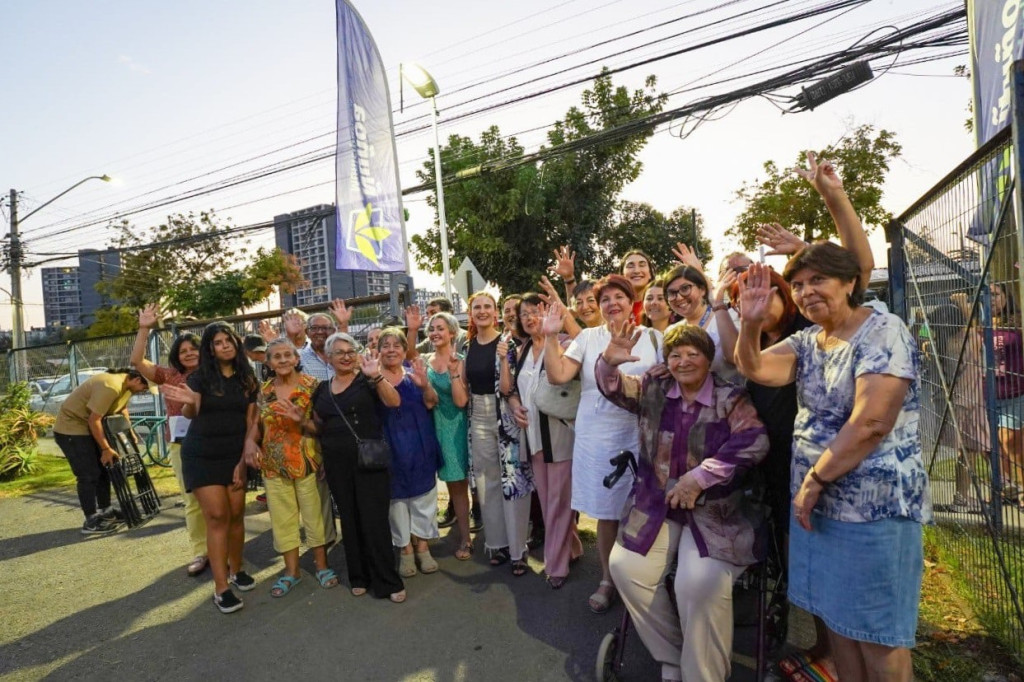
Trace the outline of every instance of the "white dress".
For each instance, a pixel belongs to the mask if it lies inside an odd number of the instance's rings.
[[[628,473],[610,490],[603,487],[603,478],[613,470],[608,461],[622,450],[629,449],[639,456],[639,430],[638,417],[614,405],[602,396],[597,387],[595,377],[595,365],[601,353],[607,348],[612,335],[605,326],[583,329],[565,352],[565,356],[581,364],[581,398],[575,425],[575,442],[573,451],[572,484],[572,508],[599,520],[620,520],[624,506],[633,482],[632,476]],[[662,334],[644,327],[638,327],[642,332],[640,339],[631,353],[641,361],[619,365],[619,370],[628,375],[641,375],[661,360]],[[657,348],[651,343],[652,332],[657,340]]]

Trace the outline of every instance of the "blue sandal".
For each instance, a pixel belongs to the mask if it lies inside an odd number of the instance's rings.
[[[325,589],[330,589],[337,586],[339,582],[335,572],[330,568],[326,568],[316,572],[316,577],[321,587]]]
[[[282,574],[274,584],[270,592],[271,596],[275,598],[279,598],[288,594],[295,586],[301,582],[301,578],[298,578]]]

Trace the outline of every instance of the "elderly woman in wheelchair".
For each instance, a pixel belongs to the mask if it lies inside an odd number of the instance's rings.
[[[596,374],[601,392],[613,403],[638,415],[641,434],[636,479],[623,515],[619,537],[609,560],[614,581],[648,651],[662,666],[663,680],[723,681],[729,677],[733,634],[732,585],[748,566],[763,559],[767,544],[764,512],[746,495],[751,469],[767,456],[767,433],[743,387],[729,383],[709,371],[716,350],[710,337],[699,326],[677,325],[664,336],[667,372],[654,370],[641,377],[623,375],[616,367],[632,360],[631,349],[640,337],[628,321],[614,331],[609,345],[597,362]],[[677,561],[674,608],[663,580]]]

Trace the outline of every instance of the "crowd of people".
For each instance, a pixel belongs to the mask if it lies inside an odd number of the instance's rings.
[[[739,252],[726,256],[714,281],[694,252],[681,243],[671,254],[627,253],[618,272],[577,282],[575,256],[567,247],[556,251],[551,271],[564,291],[544,277],[537,289],[499,299],[484,291],[470,296],[467,329],[462,330],[444,299],[406,311],[405,324],[377,329],[365,348],[347,333],[350,311],[337,300],[326,314],[286,313],[280,334],[265,322],[251,344],[222,322],[175,341],[167,368],[145,359],[146,339],[160,316],[155,305],[141,311],[131,374],[109,376],[63,410],[55,431],[79,478],[87,524],[105,524],[110,490],[93,474],[110,456],[93,417],[123,410],[126,393],[161,384],[169,415],[187,419],[176,468],[186,495],[186,524],[192,544],[189,576],[212,569],[217,609],[236,612],[255,582],[243,568],[243,512],[247,470],[258,470],[264,481],[275,550],[283,555],[284,571],[270,589],[282,598],[300,581],[299,550],[302,534],[313,556],[318,584],[326,589],[340,584],[325,551],[337,540],[336,509],[350,593],[405,602],[407,578],[439,570],[430,543],[439,537],[438,480],[448,489],[455,560],[485,552],[488,564],[525,576],[531,529],[542,524],[546,583],[557,591],[584,550],[576,527],[581,514],[596,520],[600,578],[586,605],[600,615],[621,599],[665,680],[725,680],[731,672],[733,583],[748,567],[765,559],[769,526],[785,538],[790,601],[814,615],[820,636],[812,649],[782,661],[781,669],[799,679],[909,680],[923,565],[921,528],[932,517],[918,431],[919,360],[915,340],[899,317],[861,305],[873,262],[864,230],[833,166],[810,155],[800,174],[821,196],[835,223],[840,243],[806,243],[777,225],[764,225],[758,237],[776,253],[792,256],[781,274]],[[637,474],[605,488],[610,459],[624,449],[636,453]],[[245,353],[260,352],[265,374],[258,378]],[[474,502],[482,522],[483,546],[471,528]],[[85,456],[89,433],[101,451]],[[530,522],[534,496],[541,513]],[[664,577],[674,570],[671,596]]]

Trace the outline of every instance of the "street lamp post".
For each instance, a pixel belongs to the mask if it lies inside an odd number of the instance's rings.
[[[10,189],[10,221],[9,268],[11,276],[11,298],[13,311],[12,348],[23,348],[25,344],[24,315],[21,282],[21,271],[23,254],[19,234],[19,224],[37,212],[89,180],[96,179],[106,182],[112,181],[110,177],[104,174],[85,178],[45,202],[19,219],[18,214],[18,198],[16,189]]]
[[[452,302],[452,283],[450,273],[450,263],[442,177],[442,172],[438,126],[438,111],[436,105],[436,96],[439,92],[439,88],[436,82],[428,72],[416,63],[400,65],[401,74],[417,92],[422,98],[429,99],[432,112],[432,124],[435,141],[433,153],[434,157],[437,203],[439,221],[444,287],[445,295],[448,300]]]

